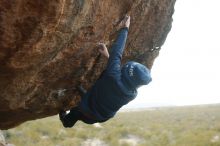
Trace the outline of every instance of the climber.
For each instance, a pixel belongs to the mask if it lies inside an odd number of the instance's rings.
[[[108,50],[105,44],[99,42],[99,52],[108,59],[107,67],[96,82],[87,93],[81,86],[78,87],[82,97],[80,102],[78,106],[71,109],[67,115],[66,111],[61,111],[59,114],[60,119],[64,127],[72,127],[79,119],[85,123],[89,124],[93,124],[99,122],[104,122],[113,117],[120,108],[132,100],[137,96],[137,88],[143,85],[147,85],[152,80],[149,69],[143,65],[139,63],[131,61],[126,63],[121,69],[121,60],[125,45],[130,24],[130,16],[126,16],[119,25],[120,29],[117,38],[113,44],[111,48],[111,52],[109,56]]]

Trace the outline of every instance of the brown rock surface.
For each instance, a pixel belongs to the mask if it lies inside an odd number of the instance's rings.
[[[75,88],[80,82],[88,89],[98,77],[105,66],[107,60],[99,55],[95,49],[95,44],[100,41],[104,42],[111,46],[113,40],[117,32],[116,30],[118,23],[123,17],[127,13],[131,15],[131,25],[125,53],[122,60],[135,60],[143,63],[151,68],[154,60],[157,56],[161,47],[165,40],[167,35],[171,28],[172,18],[175,0],[52,0],[20,0],[16,1],[12,0],[1,0],[0,3],[0,99],[0,129],[6,129],[11,128],[25,121],[41,118],[57,114],[59,110],[65,107],[67,109],[77,104],[79,97]],[[71,89],[72,89],[62,93],[63,89]]]

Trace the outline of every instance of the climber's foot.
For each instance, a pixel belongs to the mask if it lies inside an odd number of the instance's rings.
[[[62,122],[63,122],[63,118],[64,119],[66,115],[66,111],[62,110],[59,112],[59,117]]]
[[[66,114],[67,115],[65,111],[61,110],[59,113],[59,118],[62,123],[62,124],[65,128],[69,128],[73,126],[72,125],[71,126],[69,121],[65,119]]]

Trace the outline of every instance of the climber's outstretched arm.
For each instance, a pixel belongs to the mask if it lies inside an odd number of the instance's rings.
[[[107,74],[117,74],[121,72],[121,67],[120,69],[122,56],[123,53],[127,38],[129,28],[130,24],[130,16],[126,16],[122,21],[121,27],[122,27],[119,32],[117,38],[113,44],[111,48],[111,51],[107,66],[106,71]]]

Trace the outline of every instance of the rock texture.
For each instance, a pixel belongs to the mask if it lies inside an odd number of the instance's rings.
[[[0,3],[0,99],[0,129],[6,129],[14,127],[23,122],[57,114],[59,110],[63,108],[68,109],[76,105],[80,99],[75,88],[79,83],[88,89],[98,77],[104,68],[107,60],[96,51],[95,46],[97,42],[106,42],[109,48],[117,33],[117,25],[126,13],[131,14],[131,25],[125,52],[123,58],[123,62],[126,60],[133,60],[141,62],[151,68],[154,60],[158,55],[160,49],[165,40],[167,35],[171,28],[172,18],[175,0],[52,0],[1,0]]]

